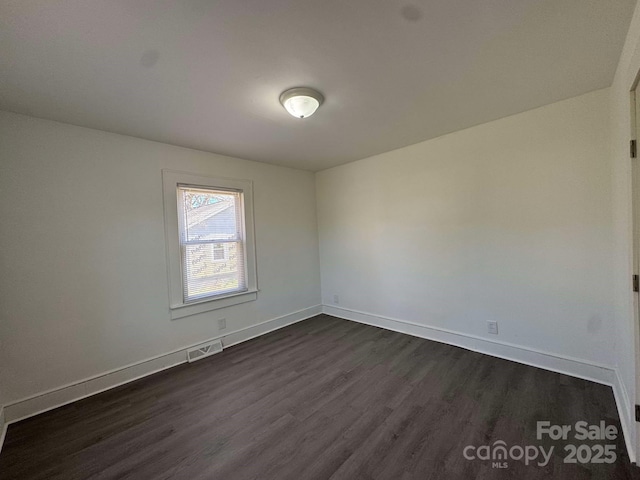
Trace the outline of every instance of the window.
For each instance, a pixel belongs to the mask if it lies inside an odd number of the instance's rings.
[[[246,291],[243,229],[241,202],[241,192],[189,186],[179,184],[177,188],[178,194],[178,210],[183,282],[183,299],[186,303],[233,292]],[[224,252],[229,251],[228,258]]]
[[[257,286],[253,229],[252,186],[251,181],[207,177],[164,170],[163,175],[165,222],[170,296],[171,318],[178,318],[257,299]]]

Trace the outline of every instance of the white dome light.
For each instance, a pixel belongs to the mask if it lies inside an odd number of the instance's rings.
[[[304,87],[297,87],[284,91],[280,97],[280,102],[291,115],[297,118],[305,118],[311,116],[323,102],[324,98],[320,93],[310,88]]]

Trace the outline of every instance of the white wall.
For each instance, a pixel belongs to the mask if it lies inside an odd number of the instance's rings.
[[[631,283],[631,277],[633,273],[632,260],[631,161],[629,154],[629,140],[636,135],[632,133],[630,92],[640,69],[640,10],[637,6],[630,26],[611,89],[611,99],[610,103],[612,124],[613,202],[614,242],[614,309],[616,332],[616,344],[614,361],[621,380],[622,396],[626,405],[623,414],[627,416],[627,422],[635,427],[630,429],[631,443],[638,448],[638,433],[633,420],[633,407],[637,401],[635,356],[638,333],[633,314],[634,300]]]
[[[395,319],[519,346],[601,366],[614,366],[611,174],[609,132],[609,92],[608,88],[316,174],[323,305],[334,305],[334,295],[339,295],[341,311]],[[488,335],[486,321],[499,322],[499,336]]]
[[[226,317],[229,332],[319,304],[319,276],[314,177],[312,173],[231,158],[108,133],[8,113],[0,112],[0,323],[0,404],[5,404],[220,335],[217,318]],[[163,218],[161,169],[165,168],[212,175],[254,180],[254,186],[259,292],[258,301],[172,321],[169,317]]]

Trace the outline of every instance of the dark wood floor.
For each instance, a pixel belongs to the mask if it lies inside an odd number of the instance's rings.
[[[554,424],[572,424],[583,419],[593,425],[603,420],[621,430],[611,389],[597,384],[393,332],[321,315],[231,348],[205,360],[175,368],[15,424],[10,425],[0,460],[0,479],[296,479],[400,479],[632,479],[621,432],[616,441],[590,443],[614,443],[618,460],[613,464],[564,464],[566,442],[536,440],[536,421],[547,420]],[[464,459],[464,446],[491,445],[501,439],[510,446],[555,446],[555,452],[548,466],[525,465],[523,460],[509,460],[507,469],[492,468],[490,461]]]

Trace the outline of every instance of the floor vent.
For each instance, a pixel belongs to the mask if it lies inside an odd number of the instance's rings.
[[[223,349],[221,340],[214,340],[216,341],[209,342],[187,350],[187,358],[189,363],[193,362],[197,360],[201,359],[222,351]]]

